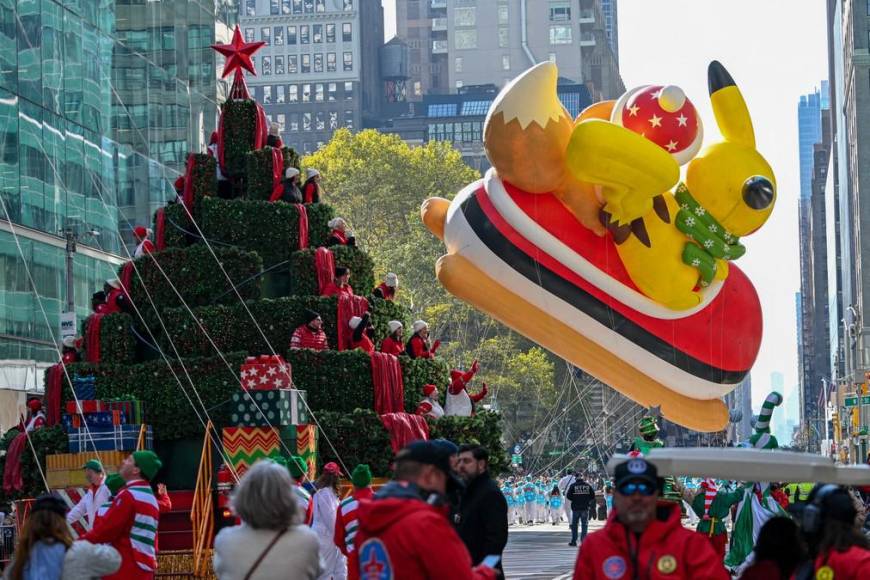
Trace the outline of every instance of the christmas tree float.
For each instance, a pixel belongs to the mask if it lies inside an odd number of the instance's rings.
[[[83,324],[83,350],[65,349],[65,358],[46,373],[46,425],[30,433],[36,451],[21,453],[22,485],[3,491],[7,499],[30,497],[46,491],[34,455],[50,480],[49,487],[66,490],[72,499],[83,485],[78,472],[86,459],[100,454],[108,470],[138,446],[153,447],[165,465],[157,478],[173,491],[194,489],[205,436],[212,440],[216,471],[223,459],[236,476],[261,457],[302,455],[312,478],[326,462],[335,461],[349,471],[358,463],[369,463],[375,476],[389,477],[393,452],[408,439],[445,437],[458,443],[478,441],[490,448],[496,472],[506,467],[499,414],[479,409],[475,416],[433,419],[414,414],[431,383],[444,395],[450,382],[447,364],[437,358],[412,358],[350,348],[361,335],[353,327],[370,321],[376,346],[392,332],[390,321],[400,321],[409,337],[413,320],[410,310],[377,291],[373,262],[363,249],[354,245],[338,216],[318,184],[295,187],[296,176],[306,175],[294,150],[283,146],[260,105],[250,97],[241,68],[254,73],[250,58],[260,43],[244,43],[237,27],[232,44],[214,47],[227,57],[223,76],[234,74],[230,97],[221,107],[219,126],[207,153],[190,153],[184,177],[176,181],[177,199],[155,212],[153,250],[146,230],[136,231],[141,242],[132,260],[121,267],[118,276],[95,301],[95,312]],[[326,349],[290,348],[292,335],[319,316],[325,336]],[[342,268],[349,272],[353,295],[333,285]],[[0,439],[4,450],[19,433],[15,428]],[[215,428],[206,434],[208,420]]]

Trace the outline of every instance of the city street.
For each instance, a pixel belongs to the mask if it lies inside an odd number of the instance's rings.
[[[577,554],[577,549],[568,545],[570,534],[567,523],[556,526],[543,525],[516,527],[510,527],[508,544],[504,554],[503,565],[507,579],[521,579],[550,580],[571,578]],[[604,522],[590,521],[589,526],[590,533],[600,528]]]

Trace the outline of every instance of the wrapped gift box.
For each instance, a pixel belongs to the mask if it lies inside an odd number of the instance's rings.
[[[316,468],[318,443],[318,435],[316,426],[312,424],[306,425],[297,425],[296,430],[297,454],[303,458],[308,465],[308,471],[307,475],[312,481],[316,478],[317,472]]]
[[[127,420],[126,416],[120,411],[102,411],[104,412],[77,414],[71,415],[65,413],[62,417],[63,426],[65,431],[69,432],[74,429],[82,428],[85,423],[90,427],[112,426],[126,424]]]
[[[78,400],[96,400],[96,391],[95,376],[80,376],[74,373],[72,380],[72,384],[75,395]]]
[[[69,414],[95,413],[102,412],[109,410],[109,406],[104,402],[100,400],[90,399],[92,400],[80,400],[77,401],[73,400],[66,402],[65,411]]]
[[[270,427],[253,427],[244,426],[240,427],[227,427],[222,430],[222,442],[230,463],[240,476],[257,461],[273,455],[280,454],[281,450],[281,442],[278,429]]]
[[[292,374],[291,365],[284,360],[280,355],[262,355],[258,357],[247,357],[245,361],[240,368],[240,379],[245,388],[252,390],[288,389],[292,387]]]
[[[116,411],[120,411],[125,415],[127,423],[138,423],[140,424],[144,422],[144,414],[142,402],[138,400],[128,400],[124,401],[106,401],[107,410]]]
[[[246,392],[240,390],[232,394],[232,404],[231,423],[241,426],[273,426],[277,427],[307,423],[307,408],[304,402],[306,396],[305,391],[293,389],[285,390],[253,390]]]
[[[90,451],[131,451],[136,450],[141,424],[126,424],[124,425],[91,427],[71,430],[68,435],[70,452],[75,453]],[[151,426],[147,426],[145,448],[152,449],[153,445],[153,435]]]
[[[46,456],[46,467],[47,471],[77,470],[81,470],[83,465],[89,460],[94,459],[99,459],[104,463],[104,467],[121,464],[130,453],[126,451],[101,451],[99,457],[92,452],[80,453],[50,454]]]

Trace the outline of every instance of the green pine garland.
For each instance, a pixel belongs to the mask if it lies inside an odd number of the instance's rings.
[[[246,198],[254,200],[267,200],[271,197],[273,186],[273,159],[272,154],[273,148],[267,146],[259,150],[252,151],[246,154]],[[299,168],[299,156],[292,148],[282,147],[284,161],[281,174],[283,179],[284,170],[292,166]]]
[[[118,364],[125,363],[130,363],[134,361],[136,345],[130,329],[134,319],[128,314],[124,313],[111,313],[103,316],[100,326],[100,361]],[[82,330],[82,336],[86,336],[89,319],[85,319]]]
[[[373,260],[363,251],[357,247],[337,245],[329,248],[333,252],[335,265],[348,267],[351,272],[350,284],[356,294],[367,296],[373,289],[375,285]],[[314,250],[310,249],[296,252],[292,255],[290,268],[292,279],[292,290],[295,295],[316,295],[318,291],[315,263]]]
[[[223,120],[224,160],[224,169],[226,174],[231,177],[236,177],[244,175],[246,168],[246,162],[245,155],[254,149],[257,110],[255,100],[228,100],[220,107]]]

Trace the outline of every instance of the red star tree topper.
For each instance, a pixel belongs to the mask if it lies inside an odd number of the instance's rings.
[[[256,72],[251,58],[254,53],[264,46],[265,42],[254,42],[250,43],[244,42],[239,26],[237,25],[234,31],[232,40],[230,44],[217,44],[210,46],[226,58],[222,78],[226,78],[230,73],[235,72],[231,94],[232,98],[248,98],[248,93],[242,70],[246,70],[256,76]]]

